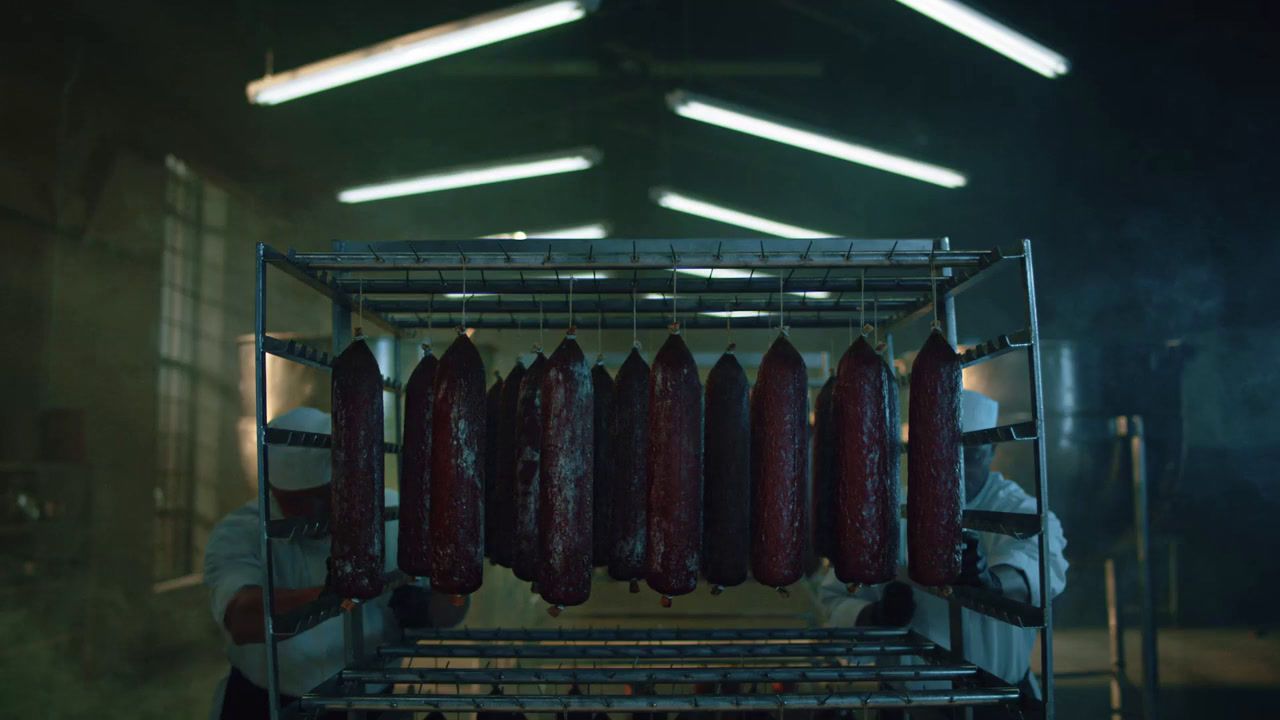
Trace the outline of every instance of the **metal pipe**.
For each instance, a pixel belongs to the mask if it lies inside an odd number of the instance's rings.
[[[579,711],[598,712],[705,712],[752,710],[776,710],[783,714],[787,711],[844,708],[951,707],[961,705],[992,705],[1017,701],[1020,692],[1011,686],[979,689],[892,691],[816,694],[622,695],[506,695],[500,694],[462,695],[365,694],[328,697],[316,694],[304,694],[299,704],[301,710],[438,710],[442,712],[496,711],[529,713]]]
[[[915,642],[895,643],[843,643],[831,644],[809,643],[783,644],[715,644],[661,645],[561,645],[539,644],[515,645],[459,645],[437,644],[396,645],[379,648],[381,657],[450,657],[550,659],[564,658],[585,659],[670,659],[701,658],[829,657],[924,653],[933,648],[932,644]]]
[[[1034,489],[1041,530],[1038,536],[1038,571],[1039,607],[1042,615],[1041,642],[1041,664],[1043,679],[1044,718],[1053,720],[1055,713],[1053,666],[1053,621],[1049,564],[1049,502],[1046,460],[1047,453],[1044,429],[1044,406],[1037,303],[1031,242],[1024,238],[1022,245],[1023,282],[1026,297],[1027,327],[1030,341],[1028,348],[1029,391],[1033,421],[1035,425],[1033,452],[1035,475]]]
[[[255,300],[255,417],[256,423],[258,491],[260,546],[264,564],[263,575],[264,644],[266,652],[269,718],[278,720],[280,710],[277,639],[273,628],[274,608],[274,589],[273,556],[268,529],[271,518],[268,488],[269,478],[267,431],[266,354],[264,344],[266,320],[266,265],[264,261],[265,245],[258,242],[256,249]]]

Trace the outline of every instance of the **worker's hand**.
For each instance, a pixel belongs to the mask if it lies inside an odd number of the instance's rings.
[[[962,558],[962,564],[960,576],[956,583],[958,585],[965,585],[985,588],[997,593],[1002,593],[1002,584],[1000,578],[989,569],[986,558],[981,549],[977,533],[972,531],[964,531],[963,538],[964,548]]]
[[[431,627],[431,592],[424,588],[410,584],[398,587],[393,592],[389,602],[389,606],[401,627],[406,629]]]
[[[910,586],[902,582],[894,581],[885,585],[880,600],[869,605],[859,614],[855,624],[888,627],[905,627],[911,623],[916,609],[913,592]]]

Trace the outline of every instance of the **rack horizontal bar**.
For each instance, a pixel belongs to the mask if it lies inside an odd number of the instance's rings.
[[[294,340],[285,340],[268,335],[263,337],[263,348],[265,352],[280,357],[308,366],[326,370],[332,370],[332,358],[328,353]],[[383,381],[383,386],[385,390],[393,392],[401,392],[401,383],[384,376]]]
[[[325,621],[340,615],[349,601],[335,595],[326,594],[289,613],[277,614],[273,619],[274,634],[278,637],[290,637],[306,631]],[[401,586],[411,582],[413,578],[397,570],[383,574],[383,595]]]
[[[341,278],[336,281],[338,287],[350,293],[364,292],[368,303],[370,296],[405,294],[427,296],[462,292],[461,273],[454,272],[447,276],[442,273],[431,272],[427,275],[409,279],[375,278]],[[569,288],[571,276],[568,272],[557,279],[553,274],[557,271],[545,270],[516,277],[510,273],[490,273],[483,278],[476,273],[467,273],[467,291],[512,295],[565,294]],[[671,292],[671,276],[669,272],[658,275],[628,270],[614,272],[607,278],[602,270],[596,279],[573,274],[572,282],[575,293],[585,295],[626,295],[666,294]],[[677,288],[680,292],[728,294],[773,293],[778,291],[778,278],[761,272],[750,278],[713,276],[709,278],[698,278],[682,275],[677,279]],[[785,279],[784,291],[791,292],[861,293],[862,277],[833,273],[829,275],[792,275]],[[865,278],[868,299],[887,293],[914,294],[929,292],[931,286],[929,277],[869,276]]]
[[[966,367],[973,366],[1001,356],[1013,350],[1027,348],[1031,343],[1030,331],[1024,329],[1011,334],[1001,335],[971,348],[961,354],[961,364]]]
[[[602,668],[583,669],[537,668],[470,669],[402,668],[375,670],[343,670],[338,680],[365,683],[505,684],[511,685],[553,683],[558,684],[590,683],[649,684],[654,683],[675,684],[724,682],[729,683],[792,682],[838,682],[936,680],[973,677],[978,674],[977,668],[970,665],[918,665],[914,666],[898,666],[703,668]]]
[[[1026,628],[1041,628],[1044,624],[1044,614],[1041,608],[1011,599],[982,588],[967,586],[949,586],[945,589],[926,586],[911,582],[914,587],[981,614],[1015,625]]]
[[[278,518],[270,520],[267,527],[267,535],[274,539],[292,539],[324,537],[328,535],[330,527],[330,517],[290,517]],[[398,521],[400,508],[396,506],[388,506],[383,508],[383,522]]]
[[[965,510],[962,519],[962,527],[969,529],[1006,535],[1020,539],[1035,537],[1040,531],[1040,520],[1038,515],[1033,513],[1018,513],[976,510]]]
[[[962,443],[967,446],[975,446],[1003,442],[1027,441],[1036,439],[1036,424],[1032,421],[1006,425],[962,433]]]
[[[946,295],[955,297],[975,287],[993,275],[989,270],[999,267],[1012,267],[1013,264],[1001,261],[1022,258],[1021,248],[999,248],[986,252],[976,267],[967,267],[954,270],[951,276],[937,276],[937,293],[940,297]],[[905,311],[901,315],[890,322],[890,330],[923,317],[933,309],[933,296],[931,294],[922,298],[916,307]],[[944,267],[940,263],[935,267]]]
[[[629,641],[655,642],[726,641],[784,642],[802,640],[856,640],[906,637],[909,631],[904,628],[877,627],[833,628],[738,628],[720,629],[698,628],[619,628],[609,627],[587,628],[474,628],[411,630],[405,632],[413,640],[453,640],[519,642],[546,641],[602,641],[606,642]]]
[[[1011,702],[1019,697],[1019,690],[1013,686],[976,689],[850,692],[815,694],[618,695],[461,695],[371,694],[328,696],[320,694],[305,694],[298,703],[302,710],[341,710],[372,711],[432,709],[441,711],[554,712],[578,711],[591,712],[716,712],[730,710],[776,710],[783,712],[821,709],[887,707],[942,707],[968,705],[989,705]]]
[[[467,299],[466,306],[469,315],[479,312],[492,313],[521,313],[536,318],[538,312],[567,314],[571,308],[566,296],[543,300],[476,295]],[[775,288],[775,298],[752,297],[729,300],[709,300],[701,296],[678,297],[675,304],[679,312],[758,311],[776,313],[780,307]],[[460,313],[464,306],[461,299],[442,300],[366,300],[365,306],[386,314],[419,313]],[[860,304],[856,298],[834,300],[786,296],[783,301],[784,311],[856,313],[864,309],[870,314],[873,308],[870,302]],[[629,298],[599,300],[589,295],[580,295],[575,292],[571,309],[579,316],[593,316],[600,313],[624,314],[629,321],[634,307]],[[638,299],[633,310],[640,315],[658,314],[669,318],[672,311],[672,300],[668,299]],[[878,301],[877,308],[884,313],[913,304],[912,299],[887,299]]]
[[[931,644],[916,642],[869,642],[860,643],[730,644],[707,643],[682,645],[550,645],[531,644],[477,645],[425,644],[385,646],[378,650],[381,657],[458,657],[548,659],[646,659],[675,660],[689,658],[826,657],[876,655],[908,655],[924,653],[932,649]]]
[[[332,436],[329,434],[315,433],[268,427],[265,432],[267,445],[282,445],[298,447],[307,447],[319,449],[329,449],[332,444]],[[396,443],[384,442],[384,452],[389,453],[400,453],[400,445]]]
[[[262,260],[321,293],[349,311],[356,312],[357,304],[351,296],[339,288],[330,274],[317,272],[301,266],[293,260],[294,252],[287,256],[265,244],[262,248]],[[376,313],[365,313],[364,318],[370,320],[386,331],[394,333],[397,328],[385,318]]]
[[[860,316],[857,311],[841,313],[834,312],[814,313],[788,309],[785,314],[785,324],[790,328],[847,328],[850,321],[859,322]],[[537,313],[520,315],[480,312],[474,312],[469,304],[466,322],[467,327],[482,329],[538,329]],[[605,329],[631,329],[633,323],[631,315],[597,315],[577,312],[575,301],[575,321],[580,330],[593,330],[599,325]],[[678,317],[682,329],[699,330],[710,329],[724,331],[726,318],[712,315],[698,314],[681,311]],[[762,311],[758,317],[731,318],[733,329],[761,329],[778,328],[777,313]],[[640,329],[660,329],[669,327],[671,321],[669,313],[665,316],[655,315],[642,316],[635,319],[635,326]],[[392,317],[400,329],[424,329],[428,327],[427,318],[398,315]],[[461,323],[461,314],[435,315],[431,318],[430,325],[435,328],[455,327]],[[543,317],[543,325],[549,329],[561,330],[569,325],[568,315],[548,315]],[[868,321],[874,319],[868,312]]]
[[[347,249],[342,252],[297,253],[291,256],[300,266],[312,270],[343,270],[380,272],[412,270],[503,270],[554,267],[561,270],[584,270],[700,268],[806,268],[967,267],[983,265],[990,252],[935,250],[933,239],[880,240],[842,239],[786,240],[777,239],[691,240],[513,240],[469,240],[365,244],[366,250]],[[708,252],[713,243],[717,250]]]

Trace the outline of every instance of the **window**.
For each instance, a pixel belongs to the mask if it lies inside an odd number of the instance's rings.
[[[222,427],[235,405],[234,376],[228,381],[229,366],[225,308],[227,193],[199,177],[178,158],[166,157],[167,174],[158,341],[158,463],[154,496],[156,508],[155,578],[162,580],[188,575],[199,570],[205,539],[216,518],[219,463],[225,432]]]

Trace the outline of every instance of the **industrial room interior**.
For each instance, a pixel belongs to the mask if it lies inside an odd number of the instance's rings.
[[[1280,373],[1275,234],[1278,7],[1262,0],[1056,3],[1003,0],[466,0],[449,3],[242,2],[215,4],[57,2],[10,7],[0,43],[0,312],[7,327],[0,433],[0,717],[257,718],[228,709],[237,680],[270,717],[682,718],[991,717],[1129,718],[1276,717],[1280,694],[1278,478]],[[579,369],[619,370],[635,354],[653,366],[677,337],[698,391],[693,429],[656,422],[658,382],[645,392],[646,445],[633,454],[651,476],[685,429],[697,444],[696,503],[708,508],[712,426],[709,374],[730,346],[750,391],[751,473],[727,478],[751,519],[751,579],[723,589],[698,564],[695,590],[661,590],[653,577],[613,578],[590,532],[616,534],[624,513],[647,515],[649,565],[668,500],[647,484],[633,509],[615,501],[580,528],[547,506],[553,433],[542,435],[540,541],[564,535],[590,570],[586,602],[547,600],[555,569],[529,586],[496,551],[515,516],[498,480],[511,370],[558,354],[570,326]],[[977,544],[972,581],[927,582],[896,555],[883,582],[849,582],[836,567],[838,538],[821,550],[819,514],[841,528],[836,467],[818,462],[823,387],[839,395],[846,360],[859,342],[885,365],[892,461],[892,523],[904,551],[917,542],[909,457],[926,451],[909,394],[935,338],[955,364],[950,411],[955,531]],[[471,391],[486,467],[447,454],[472,421],[424,416],[432,486],[466,476],[480,495],[429,509],[432,536],[485,554],[466,590],[404,567],[405,547],[375,531],[377,588],[366,597],[345,592],[328,544],[346,536],[348,502],[322,485],[270,485],[267,476],[299,456],[374,499],[377,519],[407,532],[376,487],[411,496],[412,379],[426,351],[445,364],[459,346],[481,365],[488,400]],[[756,543],[774,520],[763,498],[770,448],[792,459],[796,578],[767,584]],[[320,547],[314,583],[267,575],[226,587],[213,569],[231,517],[241,519],[246,554]],[[345,358],[372,360],[375,403],[360,405],[389,446],[369,456],[377,474],[344,470]],[[991,448],[989,471],[1026,499],[1019,532],[963,501],[971,448]],[[572,480],[598,493],[619,468],[616,416],[554,414],[543,391],[541,427],[562,421],[610,440]],[[765,374],[780,343],[799,361],[797,435],[775,434]],[[953,647],[959,617],[1025,643],[1015,675]],[[1003,576],[989,541],[1023,541],[1030,569]],[[384,611],[401,632],[387,647],[352,641]],[[334,640],[309,662],[286,650],[321,627]],[[321,514],[293,513],[283,499],[321,488]],[[320,430],[279,424],[301,407],[328,413]],[[700,509],[690,551],[697,565],[711,548]],[[990,422],[969,426],[969,397],[986,398]],[[931,667],[947,690],[930,689],[902,667]],[[938,603],[944,638],[923,629],[927,603]],[[889,613],[893,587],[905,593],[915,616]],[[874,598],[847,618],[834,608],[866,591]],[[455,402],[439,371],[428,398]],[[436,519],[468,521],[471,545]],[[245,641],[228,618],[240,608],[250,620]],[[642,667],[664,681],[614,681]]]

